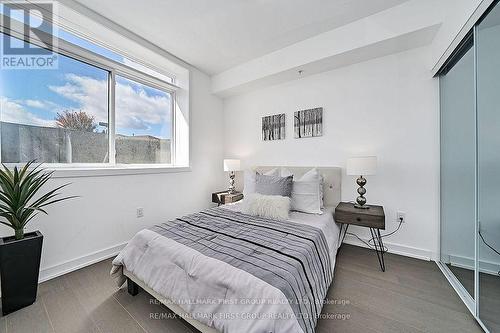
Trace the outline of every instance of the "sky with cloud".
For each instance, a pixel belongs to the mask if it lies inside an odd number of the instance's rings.
[[[0,70],[0,113],[1,121],[41,126],[55,126],[55,118],[58,112],[69,111],[83,111],[94,117],[96,122],[108,122],[107,102],[108,98],[108,75],[106,71],[61,55],[58,57],[58,69],[32,69]],[[171,138],[171,96],[167,93],[117,76],[116,95],[116,133],[126,135],[151,135],[162,138]]]

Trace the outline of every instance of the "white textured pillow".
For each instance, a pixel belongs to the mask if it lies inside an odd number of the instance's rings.
[[[256,189],[256,171],[252,170],[245,170],[244,173],[244,184],[243,193],[244,197],[252,193],[255,193]]]
[[[315,167],[304,174],[299,180],[304,181],[314,181],[319,180],[320,176],[319,173]]]
[[[321,208],[323,208],[324,204],[323,203],[323,194],[324,196],[323,189],[323,185],[324,181],[323,177],[318,171],[315,167],[302,176],[299,180],[300,181],[308,181],[317,182],[319,183],[320,201]]]
[[[264,173],[263,174],[263,175],[270,176],[280,176],[280,170],[277,168],[273,168],[275,169],[272,169]]]
[[[323,177],[319,173],[317,169],[313,168],[304,174],[301,178],[297,179],[294,176],[292,195],[292,210],[316,214],[322,214],[323,202]],[[292,174],[290,170],[283,168],[281,170],[281,176],[287,176]]]
[[[245,197],[243,203],[243,207],[242,211],[247,214],[257,216],[273,219],[281,220],[285,220],[289,217],[290,206],[291,202],[289,197],[280,196],[272,195],[263,195],[256,193],[252,193]]]
[[[293,174],[289,169],[281,167],[283,168],[280,169],[280,173],[281,177],[284,177],[293,176]]]
[[[292,199],[292,210],[298,211],[306,213],[317,214],[322,214],[319,188],[318,181],[294,181],[291,199]]]
[[[252,169],[248,169],[244,171],[244,180],[243,195],[246,196],[252,193],[256,193],[256,178],[257,172]],[[263,175],[270,176],[279,176],[280,171],[277,167],[273,169],[268,171],[264,173],[263,174]]]

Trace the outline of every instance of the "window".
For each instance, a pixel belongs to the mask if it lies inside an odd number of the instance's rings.
[[[128,57],[123,56],[109,49],[99,45],[86,40],[73,34],[58,28],[58,37],[72,44],[77,45],[81,47],[96,53],[107,58],[115,61],[125,65],[169,83],[175,83],[174,76],[171,74],[168,75],[150,67],[142,64],[137,61],[133,60]]]
[[[172,165],[174,160],[173,154],[175,125],[174,120],[175,91],[174,78],[158,72],[150,67],[72,34],[59,29],[58,47],[55,53],[58,59],[58,69],[12,69],[0,71],[0,162],[5,163],[24,163],[30,160],[57,165],[98,165],[105,166],[128,165]],[[23,40],[21,34],[1,28],[0,36],[3,40],[4,33],[15,44],[23,44],[33,48],[40,47]]]
[[[108,93],[107,89],[109,72],[60,54],[58,61],[58,69],[42,69],[32,70],[28,69],[4,70],[0,71],[0,102],[1,162],[6,163],[23,163],[35,159],[40,162],[49,163],[107,163],[109,154],[108,131],[106,125],[108,121]],[[24,43],[17,39],[15,43]]]
[[[116,162],[122,164],[171,164],[172,114],[172,94],[153,88],[117,75],[115,88],[116,104],[115,108],[116,138]]]

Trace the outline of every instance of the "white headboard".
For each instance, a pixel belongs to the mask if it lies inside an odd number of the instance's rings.
[[[319,173],[323,176],[324,180],[324,205],[336,207],[340,201],[341,195],[341,187],[342,169],[339,167],[316,167]],[[314,167],[293,167],[283,166],[288,169],[293,173],[295,177],[299,178],[308,171]],[[260,166],[253,168],[258,172],[262,173],[270,170],[274,168],[281,168],[276,166]],[[241,173],[241,180],[238,181],[238,188],[241,189],[243,188],[243,173]]]

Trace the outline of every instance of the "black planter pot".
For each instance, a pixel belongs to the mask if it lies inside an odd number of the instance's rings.
[[[14,236],[8,237],[0,238],[0,268],[1,288],[2,310],[3,316],[34,303],[36,299],[38,283],[43,236],[39,231],[30,233],[26,233],[24,239],[16,240]]]

